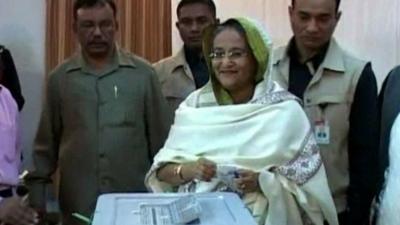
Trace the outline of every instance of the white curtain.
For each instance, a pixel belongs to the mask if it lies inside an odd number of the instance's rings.
[[[352,52],[357,56],[371,62],[377,78],[379,86],[389,71],[396,65],[400,64],[400,18],[400,0],[342,0],[341,7],[342,17],[336,29],[335,36],[338,40],[348,51]],[[276,47],[285,44],[290,38],[292,34],[288,16],[288,7],[291,0],[214,0],[216,4],[218,17],[223,21],[227,18],[235,16],[241,16],[250,17],[260,21],[269,32]],[[173,22],[172,41],[173,52],[175,53],[182,45],[178,32],[175,27],[176,17],[176,7],[180,0],[172,0],[172,18]]]

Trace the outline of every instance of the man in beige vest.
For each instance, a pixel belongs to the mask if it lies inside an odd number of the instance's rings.
[[[216,15],[216,8],[213,0],[181,0],[177,7],[177,15],[178,21],[175,25],[179,31],[182,40],[184,44],[180,51],[177,54],[157,62],[154,66],[158,75],[162,87],[162,91],[171,109],[175,111],[179,105],[190,93],[206,84],[209,78],[208,71],[206,63],[202,54],[202,32],[207,27],[218,22]]]
[[[275,80],[305,102],[303,107],[313,125],[316,137],[320,147],[326,170],[331,191],[337,208],[340,224],[356,225],[368,223],[370,206],[375,187],[375,178],[377,142],[377,85],[371,64],[356,58],[342,49],[332,36],[341,14],[338,10],[341,0],[293,0],[289,10],[290,21],[294,35],[288,45],[275,50],[273,65],[273,76]]]

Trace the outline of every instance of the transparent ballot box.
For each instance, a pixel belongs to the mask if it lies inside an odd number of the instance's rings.
[[[227,193],[215,192],[213,193],[196,193],[191,194],[175,193],[162,193],[164,194],[146,193],[114,194],[106,194],[99,197],[93,219],[93,225],[187,225],[257,225],[250,213],[241,200],[235,193]]]

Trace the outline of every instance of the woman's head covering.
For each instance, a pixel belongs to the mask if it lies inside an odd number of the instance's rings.
[[[211,59],[208,57],[213,49],[213,43],[215,36],[215,31],[220,27],[231,27],[228,25],[236,22],[242,27],[245,32],[245,37],[251,52],[257,63],[257,72],[255,75],[255,85],[263,80],[268,86],[270,82],[271,61],[272,51],[272,41],[262,27],[256,21],[246,18],[231,18],[221,24],[206,30],[203,41],[203,52],[206,57],[206,61],[209,68],[210,78],[210,82],[204,87],[205,91],[212,89],[219,105],[224,105],[233,104],[233,100],[229,94],[221,85],[217,79],[213,69],[212,68]]]
[[[3,46],[0,45],[0,59],[3,66],[4,67],[0,69],[3,69],[3,75],[1,83],[4,86],[10,91],[14,99],[17,103],[19,111],[21,111],[25,102],[24,98],[21,92],[21,88],[19,80],[14,62],[12,57],[10,51]]]

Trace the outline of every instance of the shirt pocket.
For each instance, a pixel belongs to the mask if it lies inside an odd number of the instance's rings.
[[[164,86],[163,89],[163,95],[164,95],[171,110],[175,111],[179,106],[193,90],[187,87],[185,88],[180,88],[177,86],[175,87],[171,85],[167,86]]]
[[[134,127],[136,124],[136,119],[138,104],[131,100],[123,99],[116,99],[115,101],[111,101],[106,103],[100,107],[99,114],[99,121],[102,121],[103,125],[109,127]]]
[[[94,91],[90,91],[88,90],[75,88],[75,89],[65,91],[62,96],[61,100],[60,109],[60,115],[62,119],[64,128],[67,129],[73,129],[85,127],[90,127],[92,123],[96,120],[97,108],[98,104],[99,104]]]
[[[100,96],[100,102],[102,103],[99,107],[99,120],[102,125],[108,127],[129,127],[131,128],[137,126],[138,121],[138,117],[143,114],[144,103],[143,99],[144,99],[143,93],[140,89],[140,87],[133,87],[128,84],[119,83],[113,86],[112,90],[104,88]]]

